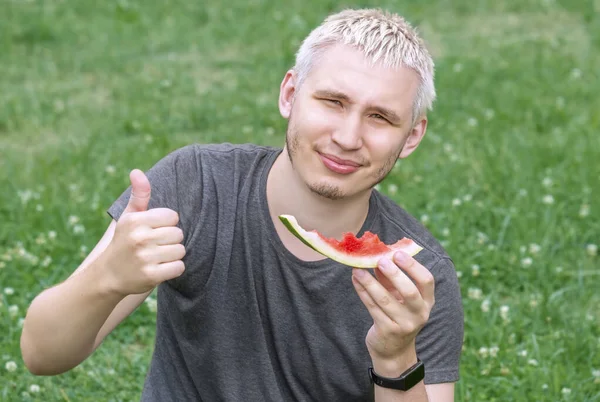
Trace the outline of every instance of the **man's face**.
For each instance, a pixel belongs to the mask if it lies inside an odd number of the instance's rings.
[[[282,83],[280,99],[280,109],[283,116],[289,119],[286,140],[286,148],[295,171],[311,191],[329,199],[340,199],[364,193],[385,178],[399,157],[406,157],[416,148],[425,131],[426,119],[412,126],[412,108],[419,82],[417,73],[407,68],[392,70],[377,66],[370,66],[361,52],[346,46],[335,46],[325,51],[323,55],[315,64],[300,88],[295,87],[296,76],[289,71]]]

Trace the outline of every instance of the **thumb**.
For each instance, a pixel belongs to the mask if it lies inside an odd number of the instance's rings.
[[[131,192],[128,204],[124,212],[139,212],[146,211],[150,200],[151,190],[151,186],[149,181],[145,174],[140,169],[135,169],[130,172]]]

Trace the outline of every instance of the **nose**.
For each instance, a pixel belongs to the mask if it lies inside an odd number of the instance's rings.
[[[363,143],[362,137],[363,133],[360,117],[348,116],[344,119],[344,124],[341,124],[334,132],[331,139],[344,150],[356,150],[362,147]]]

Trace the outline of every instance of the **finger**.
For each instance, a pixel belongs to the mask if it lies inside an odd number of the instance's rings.
[[[155,258],[156,263],[165,263],[180,260],[185,256],[186,252],[185,247],[181,244],[174,244],[168,245],[157,246],[157,249],[155,250],[156,260]]]
[[[140,169],[133,169],[130,174],[131,192],[129,200],[124,212],[141,212],[147,210],[151,194],[151,186],[149,181],[145,174]]]
[[[158,245],[164,245],[177,244],[182,242],[184,238],[183,231],[179,227],[171,226],[163,227],[156,228],[152,230],[150,236],[154,243]]]
[[[363,304],[364,304],[374,321],[378,323],[379,326],[386,327],[391,326],[396,323],[382,310],[378,304],[369,293],[367,289],[363,286],[360,279],[354,275],[358,272],[353,272],[352,279],[353,284],[356,291]],[[371,276],[367,271],[364,271],[365,274]]]
[[[419,291],[423,298],[430,306],[433,305],[435,297],[435,282],[434,277],[430,271],[409,255],[400,251],[394,254],[394,261],[412,280]]]
[[[158,264],[152,272],[152,279],[156,284],[161,283],[167,280],[175,278],[180,276],[185,270],[185,266],[182,260],[178,260],[165,263]]]
[[[401,295],[398,289],[396,289],[394,285],[390,280],[389,278],[385,276],[379,268],[375,268],[374,270],[375,276],[380,283],[384,286],[384,288],[398,300],[402,302],[404,302],[404,300]]]
[[[368,272],[363,270],[365,274],[361,276],[361,270],[359,269],[353,271],[353,276],[362,286],[369,295],[377,307],[394,322],[398,322],[399,318],[405,316],[408,309],[395,297],[389,292],[371,275]]]
[[[135,219],[137,220],[139,219],[142,223],[151,227],[151,228],[172,227],[176,226],[179,221],[179,214],[175,211],[171,209],[167,208],[155,208],[137,215]]]
[[[418,308],[420,303],[424,300],[418,288],[410,279],[393,261],[388,258],[382,258],[378,264],[378,269],[382,272],[398,291],[403,299],[403,303],[409,305],[414,308]]]

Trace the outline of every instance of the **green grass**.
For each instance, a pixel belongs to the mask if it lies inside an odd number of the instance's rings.
[[[73,371],[57,377],[35,377],[26,371],[19,352],[20,321],[35,294],[67,277],[101,236],[109,222],[105,210],[128,184],[128,172],[134,168],[147,169],[169,151],[192,142],[250,142],[281,146],[286,125],[276,109],[279,83],[301,40],[329,11],[352,5],[390,7],[418,25],[436,57],[438,98],[427,135],[416,154],[401,163],[380,187],[421,220],[443,241],[460,271],[466,318],[466,334],[457,401],[600,401],[600,269],[594,246],[600,244],[600,138],[600,76],[600,3],[582,0],[507,0],[402,2],[304,1],[277,2],[233,0],[226,3],[121,1],[103,2],[3,1],[0,16],[0,312],[0,399],[8,401],[138,401],[152,350],[154,330],[153,306],[146,303],[109,337],[97,353]]]

